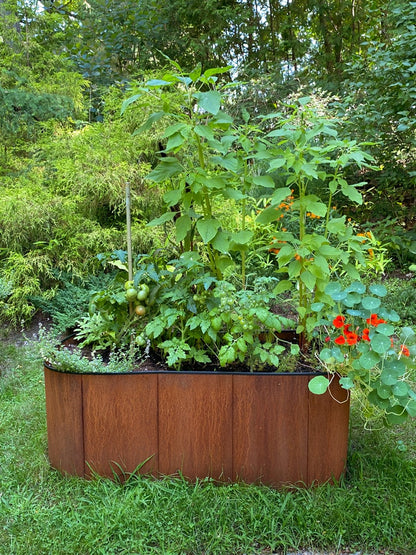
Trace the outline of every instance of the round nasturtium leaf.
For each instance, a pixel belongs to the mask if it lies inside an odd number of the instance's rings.
[[[386,361],[384,368],[386,370],[390,371],[399,377],[400,376],[401,376],[405,373],[406,369],[406,364],[402,361],[404,360],[395,359],[397,360],[390,360]]]
[[[407,414],[405,410],[401,407],[399,406],[395,406],[391,408],[391,410],[387,413],[386,418],[388,423],[392,425],[399,424],[403,423],[406,419],[407,418]]]
[[[377,332],[382,334],[386,336],[390,336],[394,334],[394,326],[393,326],[390,324],[379,324],[377,327]]]
[[[337,282],[330,282],[325,288],[325,293],[330,296],[331,296],[331,298],[334,293],[338,293],[341,289],[341,285]]]
[[[388,399],[391,395],[392,391],[391,387],[384,384],[380,384],[377,388],[377,392],[378,396],[382,399]]]
[[[408,402],[406,406],[406,410],[411,417],[416,417],[416,401],[412,400]]]
[[[396,372],[390,370],[384,369],[383,370],[380,375],[380,378],[383,383],[384,384],[388,386],[392,386],[396,385],[398,380],[398,376]]]
[[[338,302],[342,301],[347,298],[347,293],[344,291],[340,291],[338,292],[334,292],[331,296],[334,301]]]
[[[370,403],[382,409],[387,409],[390,405],[390,403],[389,399],[383,399],[379,396],[377,391],[376,390],[372,390],[367,397]]]
[[[339,381],[340,385],[345,389],[350,389],[354,387],[354,382],[351,378],[347,377],[341,377]]]
[[[320,312],[324,307],[325,306],[323,302],[314,302],[316,303],[312,303],[311,308],[312,311],[316,312]]]
[[[322,361],[328,361],[332,358],[333,358],[332,350],[327,348],[323,348],[320,353],[319,355]]]
[[[414,341],[415,331],[411,328],[406,326],[401,329],[400,338],[400,339],[402,343],[406,343],[410,340]]]
[[[311,392],[318,395],[323,394],[327,391],[330,382],[329,381],[325,376],[317,376],[313,378],[312,378],[308,384],[308,387]]]
[[[373,350],[377,353],[382,354],[386,353],[391,347],[391,342],[390,338],[386,336],[381,334],[376,334],[371,340],[371,346]]]
[[[362,299],[362,306],[366,309],[371,311],[375,311],[376,309],[380,307],[381,303],[380,298],[370,297],[367,296]]]
[[[358,281],[356,281],[354,282],[346,288],[346,292],[349,293],[357,293],[361,295],[362,294],[366,291],[366,288],[364,284]]]
[[[387,295],[387,290],[385,286],[381,284],[371,284],[369,288],[369,289],[371,293],[380,297],[383,297]]]
[[[349,309],[345,311],[348,314],[355,317],[365,317],[367,313],[365,311],[358,309]]]
[[[355,293],[349,293],[345,299],[344,300],[344,305],[348,307],[352,307],[360,302],[361,298],[361,297],[359,294]]]
[[[400,381],[394,385],[392,389],[394,395],[398,397],[402,397],[408,394],[408,385],[404,382]]]
[[[359,360],[361,368],[366,369],[364,370],[369,370],[373,368],[380,362],[380,358],[378,354],[376,352],[372,351],[368,351],[368,352],[362,354]]]

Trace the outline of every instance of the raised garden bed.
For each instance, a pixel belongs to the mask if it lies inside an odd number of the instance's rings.
[[[329,393],[314,395],[308,389],[308,383],[315,373],[245,373],[156,371],[118,374],[79,374],[59,372],[45,364],[45,376],[49,458],[52,466],[65,473],[89,477],[94,473],[110,477],[136,471],[156,476],[181,474],[191,480],[208,477],[221,481],[242,481],[276,486],[299,483],[307,485],[339,479],[344,472],[347,454],[349,419],[349,396],[334,377]]]

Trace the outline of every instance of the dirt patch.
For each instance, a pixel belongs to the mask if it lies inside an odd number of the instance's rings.
[[[32,339],[36,340],[38,338],[39,330],[41,326],[47,329],[50,329],[52,323],[49,317],[41,312],[38,312],[27,325],[19,329],[16,328],[5,322],[0,323],[0,341],[7,345],[7,344],[19,346],[23,345],[28,339]]]

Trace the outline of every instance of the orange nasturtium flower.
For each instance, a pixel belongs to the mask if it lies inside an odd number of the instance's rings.
[[[369,325],[376,327],[380,324],[382,323],[386,323],[386,321],[384,319],[380,318],[379,319],[377,314],[371,314],[370,318],[367,318],[366,320]]]
[[[350,345],[354,345],[359,341],[359,337],[356,333],[352,332],[349,332],[345,334],[347,343]]]
[[[346,342],[346,340],[344,336],[343,335],[339,335],[334,341],[336,344],[341,345],[345,344]]]
[[[410,352],[408,348],[403,344],[400,346],[401,348],[400,354],[402,354],[407,357],[411,356],[410,355]]]
[[[335,328],[341,328],[344,326],[345,322],[345,316],[339,315],[333,320],[333,324]]]
[[[369,332],[370,332],[369,328],[364,328],[362,332],[362,340],[370,342],[368,341],[370,341]]]

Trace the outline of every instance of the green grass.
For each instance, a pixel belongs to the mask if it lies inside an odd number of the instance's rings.
[[[16,347],[3,341],[0,346],[0,554],[49,555],[215,554],[232,555],[306,549],[360,551],[364,554],[382,551],[404,555],[416,554],[416,435],[413,421],[400,429],[364,431],[353,406],[350,450],[347,475],[339,485],[287,491],[278,491],[265,487],[241,485],[217,485],[208,480],[192,485],[181,479],[156,480],[136,477],[122,485],[105,479],[87,480],[62,476],[48,466],[42,366],[27,346]]]

